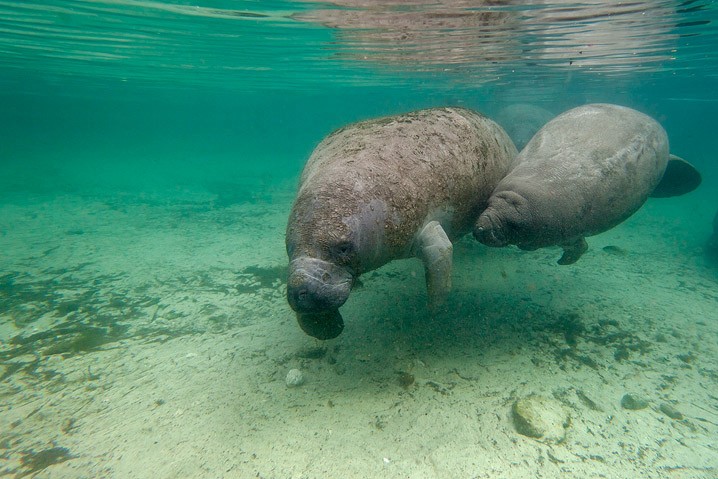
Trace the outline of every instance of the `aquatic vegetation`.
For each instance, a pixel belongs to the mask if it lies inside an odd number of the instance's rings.
[[[62,295],[57,291],[58,281],[55,277],[41,280],[29,280],[29,275],[13,272],[0,276],[0,310],[12,320],[16,327],[22,327],[32,322],[41,316],[54,310]]]
[[[62,463],[74,457],[66,447],[53,447],[51,448],[36,452],[31,450],[22,453],[21,464],[25,470],[17,471],[15,478],[18,479],[39,472],[54,464]]]
[[[566,342],[569,346],[574,347],[577,345],[578,338],[585,332],[585,327],[578,313],[574,312],[571,312],[559,315],[551,320],[546,325],[547,329],[562,334]]]
[[[9,348],[0,351],[0,360],[7,360],[27,353],[38,352],[45,355],[60,354],[74,354],[95,349],[107,343],[115,342],[127,336],[129,328],[128,320],[139,315],[142,310],[157,301],[148,297],[132,299],[112,291],[106,291],[104,287],[117,280],[117,276],[97,277],[88,285],[87,281],[67,274],[68,270],[50,279],[30,280],[26,277],[21,280],[16,276],[6,277],[0,303],[20,332],[7,342]],[[44,326],[38,331],[25,331],[24,326],[42,322]]]
[[[11,322],[19,330],[0,345],[0,376],[3,380],[22,371],[28,378],[44,379],[36,376],[36,371],[46,357],[58,355],[66,358],[98,350],[132,337],[150,341],[162,341],[202,331],[201,326],[193,327],[183,323],[168,327],[165,322],[174,318],[184,318],[186,314],[167,310],[163,321],[157,321],[161,300],[155,295],[147,294],[148,288],[139,286],[129,287],[124,285],[125,274],[96,275],[88,268],[89,262],[72,267],[57,269],[48,269],[37,275],[9,273],[0,276],[0,317]],[[220,321],[222,313],[207,318],[214,329],[225,330],[231,326],[229,321]]]
[[[253,265],[244,268],[238,272],[238,276],[241,278],[241,282],[236,286],[238,292],[250,293],[255,292],[262,288],[272,288],[276,287],[278,283],[285,283],[288,269],[286,265],[278,265],[263,267]]]
[[[89,326],[81,323],[75,323],[68,326],[60,325],[48,330],[25,336],[21,334],[14,337],[10,340],[10,344],[18,346],[8,351],[0,352],[0,359],[9,359],[33,351],[37,351],[44,355],[61,354],[73,354],[93,350],[107,343],[115,342],[127,336],[129,325],[114,324],[106,328]]]
[[[630,331],[622,329],[619,323],[613,320],[601,320],[587,325],[581,315],[576,312],[567,312],[537,317],[532,323],[532,328],[536,331],[542,331],[551,333],[552,337],[558,336],[562,338],[565,346],[554,340],[550,340],[556,349],[555,356],[561,365],[567,359],[571,359],[576,364],[598,370],[602,368],[603,354],[598,355],[595,349],[587,347],[591,344],[602,347],[602,352],[606,346],[613,348],[613,357],[616,362],[631,359],[632,353],[645,354],[651,349],[651,342]]]

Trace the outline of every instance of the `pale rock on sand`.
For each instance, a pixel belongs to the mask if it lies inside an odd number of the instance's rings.
[[[556,400],[537,395],[530,395],[515,402],[512,408],[512,413],[515,430],[523,435],[538,439],[542,442],[549,443],[560,443],[565,440],[566,430],[570,424],[570,419],[569,415],[562,405]]]
[[[305,382],[305,378],[301,370],[297,369],[291,369],[287,374],[285,382],[286,382],[287,387],[296,387],[300,386]]]

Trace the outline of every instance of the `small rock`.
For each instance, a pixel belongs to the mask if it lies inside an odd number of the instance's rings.
[[[627,254],[626,250],[614,245],[609,245],[602,248],[604,252],[614,255],[619,256],[626,256]]]
[[[669,417],[675,420],[683,420],[683,414],[677,410],[671,405],[666,403],[662,403],[659,407],[660,411],[667,415]]]
[[[291,369],[287,374],[285,382],[286,382],[287,387],[297,387],[303,384],[305,380],[304,376],[301,370],[297,369]]]
[[[648,401],[640,396],[633,394],[625,394],[621,400],[621,405],[624,409],[633,410],[640,410],[645,408],[649,405]]]
[[[569,415],[560,403],[556,400],[536,395],[531,395],[515,402],[512,408],[513,423],[516,430],[523,435],[541,440],[546,443],[560,443],[565,439],[566,431],[570,423]]]

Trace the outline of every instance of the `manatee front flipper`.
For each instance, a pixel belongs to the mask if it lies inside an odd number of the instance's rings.
[[[328,311],[317,313],[297,313],[298,322],[302,330],[309,335],[318,339],[323,340],[336,338],[342,331],[344,327],[343,319],[338,310],[328,310]]]
[[[650,195],[650,197],[659,198],[678,196],[688,193],[696,189],[701,183],[702,179],[700,174],[696,168],[686,161],[675,155],[671,154],[667,166],[659,183]]]
[[[452,256],[453,246],[440,224],[436,221],[430,221],[416,237],[416,256],[420,258],[424,264],[429,304],[432,308],[441,304],[445,299],[451,288]]]
[[[575,263],[588,249],[588,245],[584,237],[581,237],[574,241],[574,242],[561,245],[564,250],[562,257],[558,260],[558,264],[563,265],[567,265]]]

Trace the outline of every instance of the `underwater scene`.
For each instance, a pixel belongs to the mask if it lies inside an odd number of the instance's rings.
[[[579,478],[710,479],[718,476],[718,3],[714,1],[423,0],[0,0],[0,477],[19,478]]]

